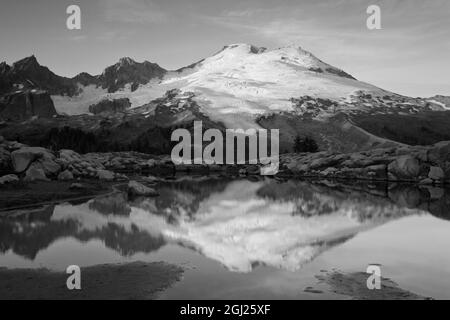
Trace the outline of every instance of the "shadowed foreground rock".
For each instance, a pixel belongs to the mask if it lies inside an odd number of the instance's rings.
[[[385,278],[381,278],[381,289],[377,290],[369,290],[367,287],[367,280],[370,275],[363,272],[350,273],[346,274],[335,270],[331,272],[325,272],[315,277],[319,280],[319,283],[324,283],[330,287],[331,292],[338,294],[347,296],[353,299],[360,300],[427,300],[431,298],[421,296],[403,289],[398,286],[395,282],[390,279]],[[304,292],[317,293],[323,293],[319,290],[315,290],[312,288],[306,288]]]
[[[41,299],[48,300],[79,300],[104,299],[109,300],[154,299],[158,292],[165,290],[181,278],[183,270],[176,266],[160,262],[154,263],[135,262],[121,265],[103,265],[81,268],[81,290],[68,291],[66,282],[69,275],[63,272],[53,272],[43,269],[36,270],[24,269],[9,270],[0,268],[0,300],[7,300]]]

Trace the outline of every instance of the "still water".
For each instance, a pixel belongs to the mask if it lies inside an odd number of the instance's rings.
[[[331,183],[315,183],[295,180],[279,181],[271,179],[251,181],[246,179],[232,180],[211,177],[205,178],[184,177],[171,181],[158,182],[159,197],[130,199],[125,194],[117,192],[82,203],[65,203],[0,215],[0,266],[11,269],[26,268],[43,268],[62,272],[68,265],[90,266],[141,261],[147,262],[162,261],[180,266],[185,270],[182,280],[159,294],[160,299],[343,299],[349,298],[333,292],[324,284],[318,283],[316,276],[327,270],[338,270],[343,273],[364,272],[369,264],[380,264],[383,277],[390,278],[402,288],[420,295],[440,299],[450,299],[450,191],[434,188],[422,189],[400,186],[387,188],[361,188]],[[316,292],[304,291],[308,287],[316,288]]]

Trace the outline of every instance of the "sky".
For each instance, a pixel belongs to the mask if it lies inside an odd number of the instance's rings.
[[[34,54],[40,63],[60,75],[71,77],[83,71],[99,75],[105,67],[113,64],[123,57],[130,57],[138,61],[148,60],[168,69],[177,69],[209,56],[220,50],[223,46],[234,43],[247,43],[271,49],[286,45],[295,44],[311,52],[322,60],[351,74],[358,79],[397,93],[412,96],[450,95],[450,0],[444,0],[209,0],[0,0],[0,60],[9,63]],[[66,7],[74,4],[79,5],[81,12],[81,30],[68,30],[66,26]],[[367,7],[373,4],[380,6],[382,30],[370,30],[366,27]]]

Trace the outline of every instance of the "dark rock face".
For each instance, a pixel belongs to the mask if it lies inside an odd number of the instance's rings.
[[[99,76],[99,79],[102,84],[103,88],[107,88],[109,92],[114,92],[123,87],[128,83],[132,83],[132,89],[137,89],[138,85],[147,83],[154,78],[161,78],[167,71],[156,64],[145,61],[143,63],[139,63],[129,58],[122,58],[118,63],[105,69],[102,75]]]
[[[105,113],[112,113],[123,112],[130,108],[131,104],[128,98],[122,98],[124,99],[107,100],[103,100],[96,104],[89,107],[89,112],[90,112],[96,115],[98,114]]]
[[[30,91],[20,91],[6,95],[0,99],[0,118],[6,120],[23,120],[28,119],[34,116],[37,116],[41,118],[50,118],[57,114],[52,100],[47,91],[32,90]]]
[[[343,77],[355,80],[358,80],[349,74],[339,69],[333,68],[328,68],[325,70],[329,73],[336,75],[340,77]]]
[[[73,79],[75,82],[80,84],[84,86],[93,85],[91,84],[99,85],[100,83],[100,82],[97,76],[93,76],[88,73],[84,72],[83,72],[74,77]]]
[[[0,66],[0,95],[3,94],[8,93],[16,89],[39,89],[47,91],[51,94],[68,95],[73,95],[78,91],[76,84],[71,79],[59,76],[55,74],[46,67],[40,65],[34,56],[31,56],[18,61],[11,66],[10,66],[3,62]]]
[[[87,73],[81,73],[73,78],[69,78],[58,76],[46,67],[40,65],[35,56],[31,56],[16,62],[11,66],[4,62],[0,63],[0,96],[19,90],[25,90],[36,89],[48,91],[50,95],[64,95],[73,96],[79,93],[79,84],[85,86],[92,85],[101,86],[108,89],[108,92],[114,92],[125,87],[126,84],[130,84],[132,91],[136,90],[139,85],[148,83],[151,80],[161,78],[167,71],[156,64],[146,61],[142,63],[136,62],[129,58],[123,58],[117,63],[105,69],[101,75],[94,76]]]

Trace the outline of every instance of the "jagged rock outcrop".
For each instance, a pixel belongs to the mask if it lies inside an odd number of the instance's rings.
[[[99,80],[102,85],[102,87],[108,89],[108,92],[114,92],[122,88],[127,84],[131,84],[131,89],[132,91],[136,90],[139,85],[148,83],[151,80],[161,78],[167,71],[157,64],[146,61],[139,63],[127,57],[121,59],[118,63],[105,69],[103,73],[99,76]]]
[[[111,100],[107,99],[103,100],[96,104],[90,106],[88,111],[96,115],[99,114],[113,114],[119,112],[124,112],[131,107],[131,104],[128,98],[124,98],[120,99],[115,99]]]
[[[31,90],[27,91],[19,91],[3,96],[0,100],[0,119],[7,120],[17,121],[29,119],[33,117],[50,118],[57,115],[53,102],[48,92],[39,90]]]
[[[0,64],[0,95],[19,89],[38,89],[47,91],[51,94],[68,95],[73,96],[78,90],[75,82],[68,78],[62,77],[55,74],[46,67],[40,65],[34,55],[15,62],[11,67],[5,63]]]

